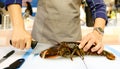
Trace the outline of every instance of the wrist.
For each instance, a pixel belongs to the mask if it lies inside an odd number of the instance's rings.
[[[104,35],[104,30],[100,27],[96,27],[92,30],[95,31],[101,35]]]
[[[13,31],[22,31],[26,29],[22,26],[14,26],[13,29]]]

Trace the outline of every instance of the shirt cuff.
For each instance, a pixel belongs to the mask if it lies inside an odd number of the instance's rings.
[[[5,5],[6,11],[7,9],[7,7],[11,4],[20,4],[18,5],[22,6],[22,0],[6,0]]]
[[[96,18],[94,19],[99,18],[104,18],[102,19],[106,20],[106,26],[108,22],[108,20],[107,15],[105,13],[97,12],[96,14]],[[97,16],[97,14],[98,14],[98,15]]]

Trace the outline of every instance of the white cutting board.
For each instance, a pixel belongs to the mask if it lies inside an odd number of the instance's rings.
[[[111,46],[105,47],[106,51],[107,49],[108,51],[113,53],[116,57],[116,59],[114,60],[109,60],[105,57],[99,56],[85,56],[84,63],[81,59],[82,58],[77,57],[73,58],[73,61],[69,60],[71,59],[61,58],[59,57],[55,59],[42,59],[38,54],[37,56],[33,55],[33,54],[29,56],[29,57],[26,61],[22,66],[21,69],[34,69],[34,68],[36,69],[120,69],[120,52],[118,50],[120,49],[120,45],[116,46]],[[38,45],[41,47],[42,47],[42,48],[37,48],[37,46],[35,50],[39,49],[43,50],[41,49],[44,47],[41,46],[45,46],[43,45]],[[113,49],[115,50],[113,50],[109,49],[108,47],[112,48]],[[85,61],[85,63],[87,66],[87,68],[86,67],[84,64]],[[114,48],[118,48],[116,49]]]
[[[25,62],[21,67],[20,69],[86,69],[86,68],[83,62],[79,57],[73,58],[73,61],[72,61],[69,59],[62,58],[50,59],[43,59],[38,56],[40,55],[34,55],[35,53],[33,52],[25,61]],[[115,53],[114,51],[107,49],[107,50],[115,54],[116,58],[116,60],[109,60],[105,57],[97,56],[85,56],[85,60],[84,58],[85,64],[86,64],[88,69],[120,69],[120,56],[117,54],[120,54],[120,45],[118,46],[111,45],[109,46],[117,51]],[[15,49],[16,51],[16,53],[14,54],[2,63],[0,65],[0,69],[4,69],[2,68],[9,66],[9,64],[10,64],[16,60],[22,57],[25,52],[25,51],[18,50],[12,47],[0,47],[0,58],[2,58],[4,54],[5,54],[11,50]]]

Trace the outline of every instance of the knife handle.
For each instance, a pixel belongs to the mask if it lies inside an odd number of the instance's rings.
[[[16,50],[13,50],[11,51],[6,55],[2,58],[7,58],[12,55],[15,51]]]
[[[31,43],[31,47],[33,50],[36,46],[38,42],[39,41],[33,41],[32,39]],[[12,45],[12,40],[10,40],[10,45]]]
[[[39,41],[33,41],[33,39],[31,43],[31,47],[33,50],[36,46],[38,42]]]
[[[22,58],[17,60],[16,61],[9,65],[10,66],[3,69],[16,69],[20,68],[20,66],[24,63],[25,59]]]

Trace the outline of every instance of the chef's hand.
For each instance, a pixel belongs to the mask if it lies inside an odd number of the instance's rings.
[[[30,33],[28,33],[25,29],[24,24],[24,20],[21,13],[22,10],[20,5],[18,4],[11,4],[7,6],[8,12],[9,12],[12,25],[12,28],[13,30],[11,39],[12,43],[13,46],[20,49],[24,49],[27,48],[27,49],[31,47],[31,41],[32,37],[31,37]]]
[[[12,35],[12,40],[11,38],[12,42],[12,46],[16,47],[17,48],[22,50],[25,49],[29,49],[31,46],[31,40],[32,38],[30,33],[23,29],[15,29],[17,30],[13,30]]]
[[[103,35],[102,35],[95,30],[93,32],[89,33],[84,37],[83,38],[80,42],[79,48],[83,48],[84,51],[88,51],[92,45],[95,45],[95,47],[91,48],[92,53],[93,52],[97,51],[98,55],[99,54],[103,51],[104,47],[103,42],[102,44],[102,39]]]

